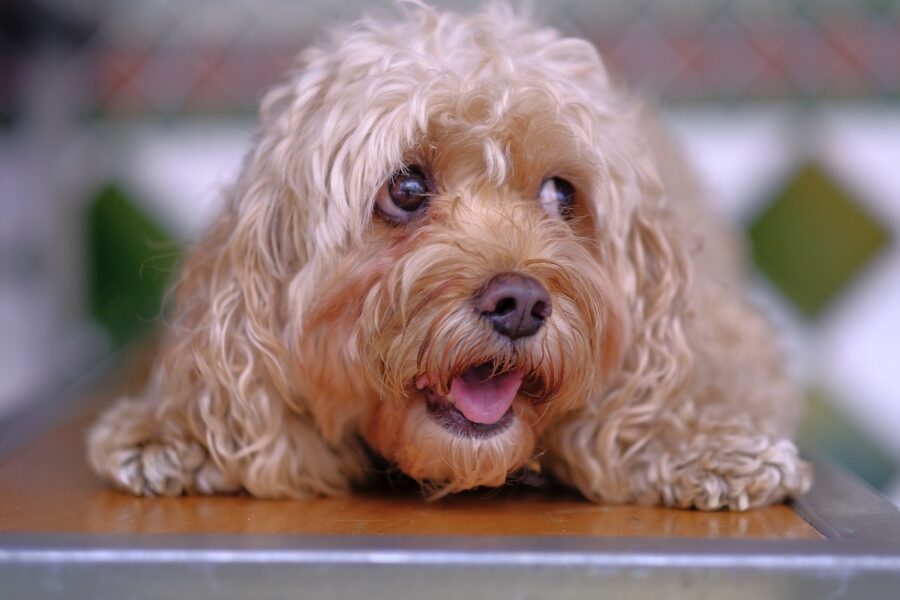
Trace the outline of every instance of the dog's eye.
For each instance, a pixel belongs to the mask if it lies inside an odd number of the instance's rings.
[[[389,181],[384,184],[378,192],[376,199],[376,207],[388,220],[399,221],[406,221],[424,206],[431,194],[429,180],[418,167],[407,167],[393,175]]]
[[[557,177],[553,177],[543,181],[539,194],[539,199],[541,204],[548,213],[567,219],[571,217],[575,199],[575,191],[573,185],[564,179]]]

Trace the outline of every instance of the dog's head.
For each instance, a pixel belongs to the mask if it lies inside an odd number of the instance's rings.
[[[293,75],[264,100],[261,135],[239,181],[231,237],[245,242],[229,250],[244,266],[249,331],[263,322],[285,341],[290,358],[285,365],[275,351],[258,353],[275,377],[283,377],[295,409],[312,417],[320,431],[333,443],[359,432],[372,448],[412,476],[444,492],[499,483],[540,451],[540,438],[548,427],[598,393],[619,363],[630,331],[629,314],[648,278],[665,277],[664,267],[640,267],[666,250],[647,219],[642,219],[639,199],[661,194],[640,136],[636,107],[613,88],[593,45],[532,26],[509,11],[492,9],[467,17],[416,8],[395,22],[365,22],[337,34],[329,47],[305,51]]]

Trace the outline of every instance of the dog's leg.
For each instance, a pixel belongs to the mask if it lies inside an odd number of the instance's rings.
[[[281,426],[267,442],[241,460],[241,479],[243,487],[256,497],[273,498],[302,498],[314,495],[339,496],[349,492],[353,484],[362,482],[366,478],[368,461],[362,446],[356,438],[346,439],[337,444],[329,444],[311,421],[286,412],[281,419]]]
[[[185,433],[176,419],[160,422],[154,413],[154,406],[145,399],[123,398],[107,411],[88,433],[88,460],[96,472],[119,488],[137,495],[178,495],[189,492],[209,494],[234,492],[240,488],[240,483],[232,476],[226,476],[201,445]]]
[[[548,466],[591,499],[600,502],[658,504],[714,510],[722,508],[741,510],[777,502],[806,492],[811,482],[811,467],[799,457],[795,446],[790,440],[801,414],[802,401],[785,375],[782,360],[773,342],[774,333],[756,312],[732,296],[722,294],[705,301],[703,315],[687,322],[690,360],[658,361],[672,373],[685,373],[685,378],[665,391],[655,385],[644,388],[650,392],[643,397],[626,393],[596,399],[549,435]]]
[[[684,508],[744,510],[770,504],[801,495],[807,491],[811,482],[811,467],[799,457],[795,445],[788,439],[769,438],[738,423],[709,423],[681,439],[651,443],[624,466],[626,483],[635,501],[647,504],[659,504]]]
[[[366,460],[360,446],[352,443],[335,446],[328,444],[310,423],[291,413],[276,415],[278,424],[249,443],[242,441],[240,432],[228,430],[222,421],[195,419],[194,427],[204,428],[208,435],[200,436],[190,432],[185,419],[174,411],[158,415],[148,400],[125,398],[109,409],[88,433],[88,460],[96,472],[119,488],[137,495],[163,495],[233,493],[243,488],[258,497],[304,497],[312,495],[339,495],[349,490],[351,484],[364,478]],[[208,448],[210,442],[215,451],[215,461]]]
[[[802,400],[784,373],[783,359],[774,342],[775,335],[768,323],[751,307],[719,288],[706,289],[703,315],[688,322],[695,360],[691,375],[683,392],[672,399],[654,430],[648,432],[646,448],[635,446],[627,453],[634,458],[622,461],[635,499],[675,506],[713,510],[721,508],[740,510],[769,504],[803,494],[811,484],[811,467],[800,458],[791,437],[802,413]]]
[[[605,435],[600,421],[573,420],[556,438],[559,445],[548,454],[546,465],[564,481],[577,488],[588,498],[596,502],[658,504],[683,508],[744,510],[777,502],[801,495],[809,489],[812,475],[810,466],[798,456],[796,447],[787,437],[768,433],[746,416],[712,417],[679,421],[680,414],[667,415],[668,422],[616,437]]]

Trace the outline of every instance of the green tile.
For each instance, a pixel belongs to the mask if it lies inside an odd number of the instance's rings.
[[[123,189],[111,183],[100,190],[89,204],[87,214],[88,278],[89,305],[92,315],[108,330],[116,344],[121,344],[159,320],[163,295],[175,263],[180,253],[179,248],[163,228],[140,210]]]
[[[786,296],[807,316],[817,317],[828,305],[889,241],[888,230],[865,211],[851,195],[819,167],[808,163],[797,171],[750,226],[749,234],[756,263],[781,292]]]
[[[900,473],[900,467],[887,450],[883,448],[849,416],[843,413],[827,395],[820,390],[812,390],[808,396],[809,401],[807,414],[798,436],[801,446],[823,449],[832,457],[875,488],[882,489]]]

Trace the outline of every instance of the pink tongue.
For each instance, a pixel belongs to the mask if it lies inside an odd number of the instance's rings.
[[[481,424],[494,424],[502,418],[514,401],[525,373],[520,369],[490,377],[490,371],[484,368],[476,367],[468,370],[458,377],[452,378],[450,395],[456,408],[469,420]]]

